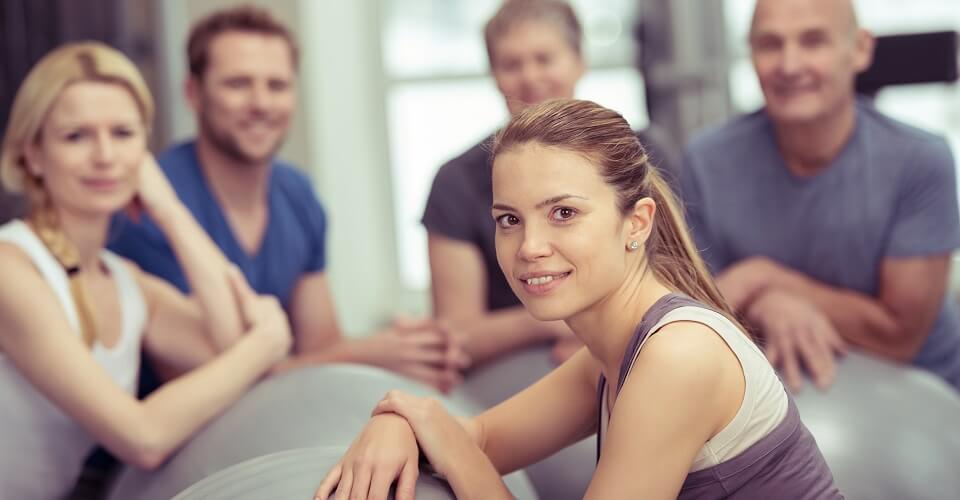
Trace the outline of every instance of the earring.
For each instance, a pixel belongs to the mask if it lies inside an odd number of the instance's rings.
[[[633,240],[629,243],[628,248],[631,252],[632,251],[639,249],[640,245],[638,241],[634,240]]]

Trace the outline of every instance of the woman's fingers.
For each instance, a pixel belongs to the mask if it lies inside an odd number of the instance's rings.
[[[408,461],[401,470],[397,485],[395,496],[396,500],[415,500],[415,490],[416,484],[419,474],[419,464],[415,461]]]
[[[343,472],[341,479],[336,489],[336,494],[333,500],[349,500],[352,489],[353,481],[353,473],[350,468],[346,468]]]
[[[353,479],[350,494],[348,498],[351,500],[366,500],[368,496],[372,474],[372,468],[370,464],[361,460],[356,462],[355,461]]]
[[[382,468],[377,468],[372,471],[367,499],[370,500],[387,500],[389,493],[390,486],[396,476],[396,470],[389,470]]]
[[[330,470],[318,487],[315,493],[314,500],[328,500],[331,493],[337,485],[341,477],[342,467],[342,462],[337,464],[334,468]]]

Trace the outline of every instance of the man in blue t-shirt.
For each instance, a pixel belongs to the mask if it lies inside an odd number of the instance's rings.
[[[186,86],[188,99],[197,117],[197,139],[176,146],[159,156],[158,161],[182,200],[224,253],[237,266],[257,292],[276,295],[287,311],[295,337],[295,355],[281,368],[290,368],[318,362],[358,362],[387,368],[442,389],[450,388],[459,379],[458,370],[464,366],[462,351],[449,340],[450,336],[431,321],[406,321],[361,339],[345,340],[340,334],[325,272],[325,214],[308,178],[292,166],[274,159],[286,135],[297,100],[295,88],[298,59],[296,44],[290,32],[261,8],[241,7],[214,13],[193,26],[188,45],[190,76]],[[168,243],[151,220],[136,223],[126,219],[119,220],[110,248],[138,263],[146,271],[164,278],[187,292],[189,287]]]
[[[688,145],[681,177],[682,194],[693,233],[728,302],[760,331],[769,360],[781,368],[787,383],[796,390],[802,383],[801,370],[805,367],[819,387],[828,386],[834,377],[834,355],[851,345],[886,358],[927,368],[960,388],[960,320],[956,301],[946,293],[951,252],[960,247],[960,230],[954,160],[944,139],[889,119],[854,94],[854,76],[870,65],[874,39],[859,26],[850,0],[758,0],[749,37],[753,63],[767,104],[764,109],[702,134]]]

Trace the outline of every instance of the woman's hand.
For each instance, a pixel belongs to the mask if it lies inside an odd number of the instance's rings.
[[[146,211],[152,218],[159,219],[163,210],[180,204],[179,198],[165,175],[160,168],[152,154],[148,152],[144,155],[144,159],[140,166],[136,194],[127,212],[133,220],[138,220],[142,211]]]
[[[238,304],[246,333],[264,339],[269,347],[268,351],[275,363],[285,359],[291,349],[293,341],[287,317],[277,299],[272,296],[259,296],[252,290],[240,271],[232,266],[227,274]]]
[[[482,498],[488,500],[512,497],[501,480],[500,475],[488,458],[463,426],[435,399],[418,397],[395,390],[389,392],[374,409],[374,415],[396,414],[405,418],[414,432],[417,442],[435,470],[447,479],[458,499]]]
[[[342,459],[328,472],[315,493],[315,500],[344,500],[357,498],[375,500],[386,500],[393,480],[399,478],[395,498],[399,500],[414,500],[415,487],[419,472],[419,453],[416,439],[408,422],[398,415],[385,414],[374,416],[350,447]],[[330,497],[335,488],[335,497]]]

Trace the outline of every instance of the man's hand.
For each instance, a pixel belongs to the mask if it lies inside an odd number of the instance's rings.
[[[814,306],[803,298],[772,287],[765,291],[753,301],[746,313],[747,320],[758,326],[765,341],[765,353],[771,363],[782,371],[787,384],[792,391],[799,391],[802,385],[801,363],[819,388],[824,389],[832,384],[835,374],[834,356],[846,353],[846,345],[827,317]]]
[[[740,261],[730,266],[717,276],[716,282],[724,298],[732,309],[739,311],[749,308],[751,302],[761,295],[767,288],[773,285],[776,277],[783,272],[784,268],[774,261],[764,256],[754,256]]]
[[[391,327],[379,331],[373,335],[360,341],[364,344],[361,349],[362,362],[367,362],[415,379],[432,386],[443,392],[447,392],[462,381],[461,372],[470,366],[470,360],[460,344],[456,335],[443,323],[429,319],[396,319]]]

